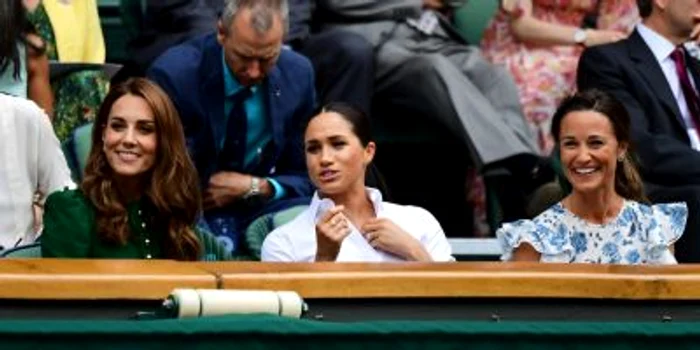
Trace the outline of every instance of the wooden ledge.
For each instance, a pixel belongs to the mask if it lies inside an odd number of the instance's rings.
[[[294,290],[306,298],[363,298],[394,297],[402,298],[427,297],[566,298],[652,300],[700,300],[700,266],[692,265],[663,267],[647,266],[615,266],[574,264],[500,263],[405,264],[245,264],[211,263],[203,264],[202,268],[218,275],[223,289],[255,289]]]
[[[97,300],[101,299],[154,300],[165,299],[174,288],[217,288],[216,277],[192,265],[169,261],[117,260],[80,260],[58,259],[2,259],[0,263],[0,299],[50,299]]]
[[[295,290],[306,298],[562,298],[652,300],[700,300],[700,265],[683,265],[662,267],[648,266],[614,266],[573,264],[503,263],[383,264],[339,264],[335,263],[291,264],[244,262],[192,263],[170,261],[116,260],[4,259],[0,262],[0,299],[113,300],[159,300],[165,298],[174,288]]]

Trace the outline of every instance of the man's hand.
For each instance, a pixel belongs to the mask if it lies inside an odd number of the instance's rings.
[[[203,203],[204,210],[208,209],[226,206],[241,198],[247,193],[250,188],[252,180],[251,175],[229,171],[216,173],[209,179],[209,186],[204,194]]]
[[[432,261],[431,257],[423,247],[420,242],[389,219],[383,218],[377,218],[369,221],[363,225],[362,229],[363,235],[370,245],[375,248],[392,254],[408,260],[417,261]]]

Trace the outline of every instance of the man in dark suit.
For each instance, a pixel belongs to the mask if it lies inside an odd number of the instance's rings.
[[[314,67],[319,101],[323,104],[333,101],[342,101],[350,103],[369,113],[374,83],[374,62],[372,46],[361,36],[350,32],[341,30],[319,33],[314,32],[314,15],[316,11],[316,0],[289,0],[289,28],[285,36],[285,43],[310,59]],[[216,21],[224,6],[225,0],[147,0],[143,28],[137,37],[129,43],[129,51],[138,74],[142,74],[157,57],[169,48],[200,35],[212,32],[216,29]]]
[[[627,39],[616,43],[589,48],[582,54],[578,70],[578,89],[598,88],[610,92],[625,105],[632,118],[632,133],[648,195],[652,202],[664,202],[683,201],[689,205],[689,216],[684,235],[675,247],[677,259],[681,262],[700,262],[700,152],[700,128],[700,107],[697,90],[700,85],[700,77],[697,62],[688,55],[683,46],[690,38],[694,28],[700,21],[700,2],[696,0],[637,0],[643,21]]]
[[[302,144],[301,123],[312,114],[315,106],[314,78],[311,63],[304,57],[282,46],[288,14],[285,0],[227,0],[215,34],[197,38],[169,50],[156,60],[148,72],[148,77],[155,81],[169,94],[180,114],[191,155],[202,182],[206,222],[211,230],[222,238],[234,253],[240,241],[243,229],[258,215],[308,201],[312,188],[306,173]]]

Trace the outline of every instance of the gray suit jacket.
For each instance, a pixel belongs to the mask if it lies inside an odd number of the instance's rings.
[[[388,40],[407,39],[415,35],[418,30],[406,21],[411,18],[418,19],[423,11],[423,0],[318,0],[319,9],[323,14],[323,20],[326,27],[342,27],[353,31],[363,36],[376,46]],[[466,43],[463,37],[456,32],[447,19],[443,16],[439,16],[440,24],[431,36],[447,38]],[[449,0],[446,4],[452,8],[457,8],[463,5],[468,0]]]

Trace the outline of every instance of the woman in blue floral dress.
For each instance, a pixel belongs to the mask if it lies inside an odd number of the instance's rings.
[[[496,232],[503,250],[502,260],[572,263],[638,264],[676,264],[671,247],[683,233],[688,213],[686,203],[674,203],[649,205],[643,193],[642,181],[635,165],[635,158],[630,147],[630,117],[623,105],[606,93],[593,90],[578,93],[564,100],[552,119],[552,133],[558,147],[564,174],[573,187],[571,194],[532,220],[522,220],[506,224]]]

